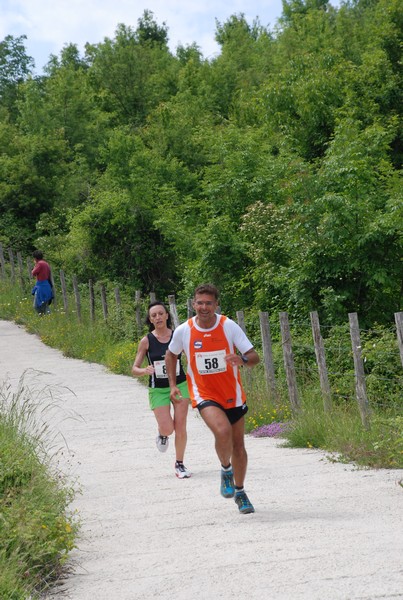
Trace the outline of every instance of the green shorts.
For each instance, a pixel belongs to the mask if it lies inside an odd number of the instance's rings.
[[[150,407],[153,411],[156,408],[170,405],[170,387],[164,388],[149,388],[149,401]],[[180,390],[183,397],[188,399],[189,395],[188,388],[186,381],[178,384],[177,386]]]

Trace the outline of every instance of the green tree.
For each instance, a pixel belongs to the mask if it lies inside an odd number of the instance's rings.
[[[136,202],[128,193],[122,190],[95,192],[92,200],[72,218],[70,232],[67,238],[66,261],[81,277],[100,279],[107,277],[109,281],[119,282],[145,292],[169,289],[175,263],[167,241],[153,224],[152,211],[143,206],[141,199]]]
[[[18,86],[30,76],[34,67],[34,63],[33,58],[27,55],[24,43],[26,36],[15,37],[8,34],[0,43],[0,108],[6,108],[10,116],[15,117],[16,113],[16,102],[18,95]]]
[[[138,20],[137,37],[140,44],[148,44],[146,43],[156,44],[166,48],[168,43],[168,31],[165,22],[160,27],[154,19],[153,13],[149,10],[145,10],[142,17]]]
[[[289,24],[293,24],[295,20],[301,17],[305,17],[310,10],[315,9],[326,9],[329,4],[329,0],[282,0],[283,11],[282,12],[282,19],[284,23]]]
[[[206,77],[209,88],[209,95],[214,102],[215,108],[223,118],[229,118],[236,106],[237,99],[245,93],[249,94],[253,90],[258,88],[271,69],[271,53],[272,37],[266,29],[262,27],[257,18],[251,26],[247,23],[244,14],[231,16],[225,23],[216,22],[216,40],[222,48],[219,56],[212,60],[210,70]]]
[[[343,303],[345,310],[361,312],[367,322],[389,323],[395,311],[399,310],[403,277],[402,249],[403,211],[398,206],[400,176],[393,168],[390,159],[390,145],[395,133],[395,126],[384,127],[377,123],[361,130],[349,118],[337,127],[336,134],[319,173],[319,181],[325,193],[317,199],[314,210],[320,217],[317,227],[319,238],[313,256],[313,266],[319,286],[319,294],[324,295],[322,290],[330,288],[345,299]]]
[[[63,138],[54,136],[48,137],[36,135],[23,135],[13,125],[1,124],[0,129],[0,142],[3,150],[0,156],[0,204],[1,208],[0,227],[0,234],[2,241],[19,250],[30,251],[35,237],[36,224],[42,213],[47,212],[55,205],[62,202],[65,194],[64,183],[69,174],[68,149]]]
[[[47,66],[48,76],[44,79],[30,81],[21,89],[21,99],[18,105],[20,114],[19,121],[20,126],[24,131],[38,134],[63,136],[69,146],[73,158],[82,162],[86,162],[90,170],[98,168],[99,148],[103,145],[108,125],[108,116],[99,107],[96,95],[89,81],[88,68],[79,56],[78,51],[75,45],[69,45],[61,51],[60,59],[52,57]]]
[[[166,100],[175,93],[178,62],[170,53],[165,42],[165,29],[157,26],[146,11],[146,16],[139,23],[139,28],[135,30],[122,24],[118,26],[114,40],[106,38],[103,43],[86,46],[86,56],[90,66],[90,78],[106,112],[111,113],[117,124],[131,123],[136,126],[144,124],[147,115],[158,103]]]
[[[120,24],[113,39],[88,46],[83,59],[74,45],[66,45],[59,57],[51,56],[44,77],[9,78],[17,95],[0,112],[0,199],[1,203],[0,236],[28,246],[36,241],[71,268],[80,269],[81,276],[106,277],[146,290],[189,294],[195,284],[207,278],[221,285],[223,303],[231,310],[249,305],[269,311],[287,310],[297,317],[315,308],[328,323],[345,321],[347,311],[359,310],[361,323],[388,322],[401,301],[402,211],[401,192],[402,138],[402,90],[401,53],[403,16],[400,0],[351,0],[334,9],[326,0],[285,0],[283,14],[273,31],[238,14],[215,26],[221,54],[204,59],[196,44],[178,48],[174,57],[168,50],[168,30],[146,10],[136,29]]]

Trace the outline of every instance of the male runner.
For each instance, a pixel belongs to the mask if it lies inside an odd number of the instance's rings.
[[[252,367],[259,362],[259,356],[240,326],[231,319],[216,313],[218,305],[218,289],[210,284],[202,284],[195,289],[193,304],[196,316],[181,324],[175,331],[165,357],[167,372],[170,384],[170,396],[172,401],[176,401],[182,397],[176,383],[176,365],[177,357],[183,350],[187,358],[187,378],[192,407],[198,409],[203,419],[215,437],[215,448],[221,464],[221,494],[227,498],[234,497],[240,512],[244,514],[254,512],[254,508],[244,490],[244,482],[247,466],[247,454],[244,443],[244,420],[247,409],[245,393],[242,386],[239,368],[243,366]]]

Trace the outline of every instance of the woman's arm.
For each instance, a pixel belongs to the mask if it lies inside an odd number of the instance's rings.
[[[139,344],[138,349],[132,368],[132,374],[135,376],[141,376],[150,375],[154,373],[154,367],[151,365],[147,365],[146,367],[142,367],[149,345],[147,335],[141,339]]]

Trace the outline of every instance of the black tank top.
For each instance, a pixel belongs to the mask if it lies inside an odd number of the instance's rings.
[[[160,342],[152,333],[148,333],[147,335],[149,346],[147,353],[147,357],[149,364],[154,366],[155,370],[154,374],[150,375],[149,380],[149,387],[154,388],[169,388],[169,382],[166,374],[165,365],[161,362],[165,360],[165,355],[172,337],[173,332],[169,341],[164,343]],[[181,353],[178,358],[180,369],[176,381],[177,384],[186,381],[186,375],[183,368],[181,360]]]

